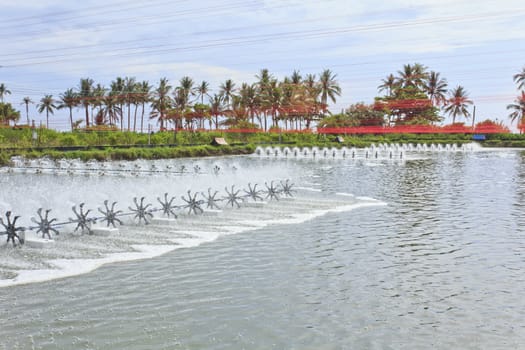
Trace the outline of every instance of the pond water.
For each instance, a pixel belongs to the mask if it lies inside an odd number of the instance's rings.
[[[259,181],[288,178],[295,183],[295,198],[256,207],[225,211],[215,218],[183,218],[180,226],[166,228],[159,226],[121,227],[121,234],[134,238],[125,244],[145,244],[140,238],[151,234],[153,243],[166,245],[166,231],[183,239],[207,238],[153,258],[108,264],[80,276],[0,288],[0,349],[427,349],[510,349],[525,347],[525,274],[525,152],[509,150],[461,152],[424,152],[402,159],[299,159],[234,157],[220,160],[224,170],[232,163],[239,169],[222,178],[175,178],[182,195],[185,183],[206,188],[210,182],[218,189],[235,182],[241,186],[254,178]],[[118,183],[139,183],[142,192],[160,194],[165,183],[152,185],[146,177],[139,179],[122,179],[111,184],[115,194],[124,191]],[[1,253],[16,263],[15,254],[32,254],[30,250],[2,247]],[[27,181],[27,176],[3,174],[3,185]],[[106,243],[119,253],[125,250],[124,240],[109,237]],[[97,185],[108,191],[96,178],[82,178],[88,193]],[[78,245],[91,237],[79,236],[67,242],[80,252]],[[16,200],[4,194],[3,204]],[[219,232],[211,238],[203,232]],[[45,183],[56,191],[54,181]],[[49,200],[43,194],[39,203]]]

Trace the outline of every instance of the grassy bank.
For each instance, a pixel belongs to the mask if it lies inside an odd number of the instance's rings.
[[[472,136],[464,134],[396,134],[374,135],[342,135],[345,142],[337,143],[335,135],[321,135],[309,133],[227,133],[219,131],[203,132],[158,132],[150,135],[130,132],[101,131],[93,132],[59,132],[40,128],[34,132],[29,129],[16,130],[12,129],[0,129],[0,164],[4,165],[8,163],[11,156],[19,155],[31,158],[46,156],[56,159],[62,158],[73,159],[121,160],[174,158],[211,156],[252,153],[258,145],[279,145],[291,147],[343,147],[367,147],[372,144],[389,143],[463,144],[472,141]],[[489,134],[482,145],[493,147],[525,147],[525,135],[509,134]],[[223,137],[231,146],[214,147],[210,145],[215,137]]]

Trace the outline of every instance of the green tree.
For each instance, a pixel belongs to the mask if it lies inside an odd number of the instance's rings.
[[[219,92],[223,99],[223,101],[229,109],[231,107],[230,103],[232,99],[232,97],[235,93],[236,89],[235,88],[235,84],[231,79],[227,79],[220,87],[220,92]]]
[[[151,108],[150,117],[155,118],[159,121],[161,130],[165,129],[164,128],[164,123],[166,119],[166,113],[169,108],[171,108],[171,100],[169,94],[172,89],[167,78],[161,78],[159,82],[159,86],[155,89],[151,103]]]
[[[140,103],[142,107],[141,112],[141,123],[140,128],[142,134],[143,131],[144,118],[145,110],[145,104],[149,102],[150,102],[151,87],[148,81],[142,81],[137,88],[137,92],[139,97],[139,103]]]
[[[397,81],[394,75],[390,73],[386,78],[382,80],[382,84],[378,86],[378,88],[379,92],[386,91],[387,95],[387,96],[391,96],[394,90],[397,86]]]
[[[136,79],[133,77],[126,77],[124,80],[124,96],[123,96],[127,109],[127,130],[130,131],[131,125],[131,106],[134,102],[135,100],[134,96],[136,84]],[[135,118],[135,122],[134,131],[135,129],[136,124],[136,120]]]
[[[91,106],[93,98],[93,86],[94,82],[93,79],[87,78],[81,78],[79,85],[79,90],[78,94],[79,100],[85,110],[85,117],[86,127],[89,127],[90,123],[89,114],[89,107]]]
[[[39,104],[37,105],[37,109],[40,114],[44,111],[46,112],[46,128],[50,129],[49,128],[49,114],[54,114],[54,110],[56,109],[55,102],[52,96],[53,95],[47,95],[41,99]]]
[[[518,73],[513,76],[513,79],[514,81],[517,85],[519,90],[525,89],[525,67],[523,67],[521,72]]]
[[[215,94],[209,99],[210,109],[210,114],[213,119],[214,117],[215,125],[215,129],[217,130],[219,126],[219,117],[223,115],[225,110],[223,97],[219,94]],[[211,129],[211,124],[210,127]]]
[[[7,89],[6,85],[3,83],[1,83],[0,86],[0,102],[4,103],[4,97],[11,94],[11,91]]]
[[[27,125],[30,125],[30,121],[28,112],[29,106],[29,104],[33,104],[34,103],[31,99],[30,97],[24,97],[21,104],[24,104],[25,106],[26,113]]]
[[[440,73],[434,72],[432,70],[428,76],[428,79],[425,86],[425,90],[427,93],[434,106],[439,106],[445,104],[446,100],[446,94],[448,85],[446,79],[440,78]]]
[[[470,113],[468,110],[468,105],[472,105],[473,101],[469,99],[467,91],[462,86],[458,86],[449,92],[449,97],[447,101],[447,105],[444,110],[447,113],[452,116],[453,120],[452,123],[454,124],[457,116],[462,116],[466,118],[470,117]]]
[[[72,109],[77,106],[78,106],[78,97],[77,95],[72,88],[70,88],[60,95],[59,106],[58,104],[58,109],[68,108],[69,112],[69,116],[71,128],[72,132],[74,129],[73,118],[72,113]]]
[[[510,110],[509,118],[511,119],[511,122],[517,121],[520,126],[521,126],[520,131],[522,130],[525,125],[525,92],[523,91],[522,91],[520,96],[519,96],[515,99],[514,103],[507,105],[507,110]]]
[[[341,96],[341,89],[336,80],[337,75],[333,73],[328,69],[325,69],[321,74],[319,78],[319,86],[321,98],[321,104],[326,106],[329,98],[332,102],[336,103],[336,96]]]
[[[207,96],[209,97],[208,93],[209,91],[209,83],[206,81],[202,81],[201,83],[195,90],[199,99],[201,104],[204,104],[204,97]]]
[[[16,123],[20,118],[20,112],[14,109],[12,105],[10,103],[0,102],[0,124],[7,125],[11,122],[11,121]]]

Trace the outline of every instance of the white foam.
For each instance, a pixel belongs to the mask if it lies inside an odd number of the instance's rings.
[[[132,248],[136,250],[135,252],[117,253],[110,254],[104,258],[96,259],[59,259],[47,261],[51,264],[57,267],[57,269],[23,270],[13,279],[8,279],[0,280],[0,287],[11,286],[46,281],[74,276],[88,273],[103,265],[111,263],[147,259],[162,255],[173,250],[182,247],[174,245],[133,245]]]
[[[336,192],[336,195],[343,196],[351,197],[355,197],[355,195],[351,193],[338,192],[337,194]]]
[[[103,265],[118,262],[149,259],[178,249],[196,247],[204,243],[214,241],[220,237],[250,231],[277,224],[299,224],[311,220],[329,213],[345,212],[365,207],[387,205],[385,203],[370,197],[354,197],[363,202],[340,205],[326,209],[315,209],[305,213],[291,213],[287,216],[275,219],[268,219],[260,220],[254,219],[242,220],[233,220],[231,226],[223,225],[217,230],[187,230],[183,228],[169,231],[182,236],[178,238],[168,240],[174,244],[154,245],[130,245],[136,251],[121,253],[112,253],[102,258],[94,259],[56,259],[47,262],[57,268],[55,269],[25,270],[19,270],[16,278],[0,280],[0,287],[4,287],[45,281],[69,277],[88,273]],[[341,195],[351,197],[353,194],[337,193]],[[310,189],[317,193],[321,190]]]
[[[296,187],[294,188],[306,191],[317,192],[323,192],[321,191],[323,190],[314,188],[306,187]]]

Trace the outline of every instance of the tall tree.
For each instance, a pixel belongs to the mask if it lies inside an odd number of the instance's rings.
[[[166,113],[171,105],[171,101],[169,95],[172,89],[167,78],[161,78],[159,82],[159,86],[155,89],[153,98],[151,104],[151,109],[150,116],[153,118],[157,118],[160,124],[161,131],[164,129],[164,123],[166,119]]]
[[[449,92],[449,97],[447,101],[447,105],[444,110],[447,113],[452,116],[453,120],[452,123],[454,124],[457,116],[463,116],[466,118],[470,117],[470,114],[468,110],[468,105],[472,105],[473,101],[469,99],[467,91],[462,86],[458,86]]]
[[[125,87],[125,79],[121,77],[118,77],[110,83],[110,94],[116,98],[119,105],[121,112],[124,108],[123,107],[125,103],[125,97],[124,93]],[[123,130],[124,126],[124,122],[123,113],[121,113],[120,118],[120,127],[121,131]]]
[[[386,91],[387,95],[388,96],[392,96],[393,92],[397,85],[397,81],[394,75],[390,74],[384,79],[381,80],[382,84],[378,86],[378,88],[379,92]]]
[[[141,122],[140,126],[141,134],[143,131],[144,118],[145,110],[145,104],[149,102],[150,100],[151,87],[148,81],[142,81],[137,88],[138,91],[139,101],[142,107],[141,112]]]
[[[520,127],[520,133],[525,127],[525,91],[522,91],[520,96],[515,99],[514,103],[507,105],[506,109],[512,111],[509,115],[511,122],[517,121],[517,122]]]
[[[55,102],[52,96],[53,95],[47,95],[41,99],[39,104],[37,106],[38,112],[41,113],[44,111],[46,112],[46,128],[49,128],[49,113],[54,114],[54,109],[55,111],[56,107],[54,103]]]
[[[321,97],[321,103],[326,106],[329,98],[332,102],[336,103],[336,96],[341,96],[341,89],[336,80],[336,74],[332,73],[329,69],[325,69],[321,74],[319,78],[320,91]]]
[[[522,71],[515,75],[513,77],[514,82],[517,84],[519,90],[521,90],[525,89],[525,67],[523,67]]]
[[[124,99],[126,104],[127,110],[127,130],[130,131],[131,125],[131,106],[134,102],[134,96],[136,84],[136,79],[133,77],[126,77],[124,83]],[[136,120],[135,123],[136,125]]]
[[[231,79],[227,79],[220,87],[220,94],[228,108],[232,107],[231,106],[231,102],[233,94],[234,96],[235,90],[235,84]]]
[[[223,103],[224,101],[222,95],[218,94],[214,94],[209,100],[210,108],[210,113],[215,122],[215,129],[218,129],[219,123],[219,116],[223,115],[224,111],[224,107]]]
[[[23,104],[25,105],[26,113],[27,125],[30,125],[30,121],[28,113],[29,105],[34,103],[31,99],[30,97],[24,97],[21,104]]]
[[[398,71],[399,76],[398,79],[398,83],[401,87],[405,88],[410,87],[416,88],[420,88],[424,87],[426,81],[429,74],[426,71],[426,67],[418,63],[413,64],[415,65],[406,64],[401,71]]]
[[[4,103],[4,96],[12,94],[11,93],[11,91],[7,89],[6,85],[3,83],[1,83],[0,86],[0,102]]]
[[[79,85],[79,91],[78,96],[81,103],[85,110],[85,117],[86,127],[90,126],[89,112],[89,108],[92,102],[93,96],[93,86],[94,82],[93,79],[87,78],[81,78]]]
[[[77,106],[78,106],[78,99],[77,95],[72,88],[70,88],[60,95],[60,101],[59,99],[60,104],[58,105],[58,109],[68,108],[69,112],[69,116],[71,128],[72,132],[74,128],[72,113],[72,109]]]
[[[428,74],[428,79],[426,83],[425,89],[428,95],[434,106],[443,105],[446,101],[446,94],[448,85],[446,79],[440,78],[440,73],[432,71]]]
[[[201,99],[200,100],[201,104],[204,104],[204,96],[208,96],[209,97],[208,93],[209,91],[209,83],[206,81],[202,81],[201,83],[195,90],[197,94],[197,97]]]

